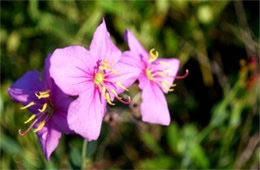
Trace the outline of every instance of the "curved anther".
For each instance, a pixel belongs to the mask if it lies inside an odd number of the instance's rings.
[[[102,92],[101,93],[104,98],[106,98],[106,94],[105,96],[106,91],[106,87],[104,85],[101,89]]]
[[[157,72],[153,75],[155,76],[156,75],[163,77],[168,77],[168,75],[167,75],[162,72]]]
[[[189,71],[190,70],[186,69],[186,73],[184,75],[180,76],[176,76],[173,78],[178,79],[183,79],[187,77],[189,73]]]
[[[52,91],[49,90],[44,91],[38,93],[42,94],[40,95],[48,94]]]
[[[111,102],[109,93],[105,93],[106,98],[107,102],[111,105],[115,105],[115,104]]]
[[[149,52],[150,56],[149,54],[149,58],[148,62],[150,62],[150,63],[154,61],[158,58],[159,54],[157,50],[156,52],[154,48],[152,48]]]
[[[26,109],[36,104],[34,102],[30,102],[30,103],[25,106],[24,106],[20,108],[21,110]]]
[[[51,97],[50,96],[50,90],[45,90],[47,91],[40,91],[39,94],[35,93],[35,95],[38,99],[45,98]]]
[[[33,115],[28,118],[24,123],[25,124],[26,124],[33,120],[36,116],[34,113]]]
[[[124,90],[127,91],[129,90],[119,82],[117,80],[116,85],[118,86]]]
[[[42,121],[41,121],[36,129],[34,129],[34,132],[37,132],[41,130],[44,126],[46,122],[46,120]]]
[[[40,94],[42,93],[39,94],[35,93],[35,96],[39,99],[44,98],[48,98],[50,96],[47,92],[47,94]]]
[[[44,103],[42,108],[37,110],[42,113],[42,112],[46,111],[48,104],[46,103]]]
[[[172,84],[165,79],[161,82],[162,87],[167,91],[171,92],[175,90],[174,89],[170,87],[175,87],[176,85],[177,84]]]

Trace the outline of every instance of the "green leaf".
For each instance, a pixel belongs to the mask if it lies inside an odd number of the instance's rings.
[[[180,136],[179,134],[179,130],[176,124],[175,123],[171,123],[171,124],[167,129],[167,138],[168,144],[172,150],[173,151],[177,151],[177,148]]]
[[[205,153],[203,149],[200,145],[196,144],[194,145],[193,146],[191,151],[192,153],[192,157],[194,161],[198,166],[198,167],[203,168],[208,168],[209,164],[209,162],[208,158]]]
[[[92,142],[88,142],[87,149],[87,154],[86,152],[87,157],[91,157],[95,152],[97,150],[97,146],[98,142],[96,141],[90,141]]]
[[[142,132],[141,136],[143,140],[146,145],[147,146],[153,151],[156,153],[158,153],[162,151],[162,150],[158,143],[155,139],[151,134],[152,133],[146,132]]]
[[[161,168],[159,169],[164,168],[171,168],[173,161],[174,160],[170,157],[166,156],[162,156],[152,159],[148,159],[143,161],[139,163],[138,168],[143,169],[156,169]]]
[[[19,154],[22,150],[21,146],[17,143],[17,141],[8,136],[7,136],[1,132],[0,143],[0,149],[3,150],[8,153],[13,154]]]
[[[70,155],[71,165],[76,168],[80,168],[81,166],[81,154],[79,150],[75,147],[71,147],[70,151]]]

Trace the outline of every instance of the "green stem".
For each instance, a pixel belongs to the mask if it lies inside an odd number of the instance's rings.
[[[82,148],[82,157],[81,168],[82,170],[86,169],[86,157],[87,149],[88,141],[84,139],[83,145]]]

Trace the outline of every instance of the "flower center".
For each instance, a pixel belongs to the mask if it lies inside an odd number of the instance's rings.
[[[147,67],[145,71],[145,73],[148,79],[150,80],[154,80],[154,78],[151,70]]]
[[[100,72],[98,72],[97,74],[96,72],[94,79],[94,83],[99,86],[99,85],[103,84],[104,78],[104,74]]]
[[[163,90],[164,89],[166,91],[173,91],[175,90],[171,87],[175,87],[176,85],[169,82],[167,79],[173,78],[180,79],[184,78],[188,75],[188,71],[187,69],[185,75],[181,76],[174,76],[169,74],[172,72],[172,71],[168,69],[162,70],[155,70],[150,68],[150,65],[155,64],[157,64],[166,67],[170,67],[169,63],[161,61],[158,63],[152,63],[157,60],[159,55],[158,51],[154,51],[156,50],[154,48],[149,51],[148,61],[148,65],[146,69],[145,70],[145,74],[148,79],[159,84]]]
[[[23,123],[26,124],[34,120],[30,126],[23,132],[19,128],[19,134],[23,136],[24,135],[28,133],[33,127],[37,122],[38,124],[38,126],[35,130],[34,128],[34,132],[38,132],[39,131],[43,128],[46,123],[50,118],[54,111],[54,107],[49,100],[43,104],[39,104],[38,104],[34,102],[33,101],[28,104],[27,105],[20,108],[21,110],[26,109],[32,106],[36,105],[40,106],[39,105],[42,107],[39,109],[38,110],[39,112],[35,114],[34,114],[28,119]],[[49,99],[50,97],[50,90],[45,90],[47,91],[40,91],[39,93],[35,93],[35,95],[39,100],[41,99]]]
[[[116,76],[120,76],[120,74],[113,69],[113,63],[105,60],[102,60],[99,64],[96,72],[94,78],[94,83],[99,90],[99,91],[101,94],[106,100],[110,105],[115,105],[111,100],[111,94],[115,96],[119,101],[123,103],[128,104],[130,103],[130,97],[129,97],[127,102],[122,100],[122,98],[118,96],[117,92],[110,86],[108,88],[107,84],[109,84],[113,86],[114,87],[119,87],[123,89],[124,90],[128,91],[129,90],[125,87],[119,82],[113,82],[109,80],[109,75],[110,77],[111,73]]]

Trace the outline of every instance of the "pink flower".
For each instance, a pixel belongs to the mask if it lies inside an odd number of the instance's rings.
[[[68,107],[72,100],[69,96],[65,95],[56,85],[49,75],[49,55],[45,61],[45,66],[42,81],[40,79],[41,73],[37,71],[30,71],[25,74],[12,85],[8,90],[9,96],[14,100],[24,105],[21,109],[27,109],[33,113],[30,118],[23,123],[27,124],[32,122],[30,126],[23,133],[19,128],[19,134],[23,136],[27,133],[33,128],[37,135],[40,141],[43,152],[47,160],[49,160],[52,153],[57,147],[62,133],[67,133],[65,134],[74,133],[68,128],[67,117],[67,113]]]
[[[137,78],[140,73],[139,69],[135,68],[135,63],[129,61],[131,60],[130,56],[132,56],[131,52],[127,52],[123,53],[115,46],[111,40],[105,24],[104,19],[102,23],[95,31],[89,50],[87,50],[83,47],[79,46],[72,46],[55,50],[51,58],[51,63],[50,70],[51,76],[64,93],[74,96],[79,96],[69,107],[68,116],[68,123],[70,128],[88,140],[96,140],[99,136],[103,118],[106,111],[106,102],[114,106],[113,99],[116,98],[123,103],[127,104],[131,101],[125,101],[117,95],[126,90]]]
[[[142,120],[146,122],[157,124],[166,125],[170,125],[170,116],[167,104],[167,102],[163,93],[168,93],[169,91],[173,91],[172,87],[176,84],[172,84],[174,80],[177,76],[176,75],[178,71],[179,65],[179,59],[158,59],[158,52],[153,49],[148,53],[140,43],[128,29],[125,34],[125,38],[128,42],[129,50],[134,53],[133,60],[139,61],[138,68],[142,71],[138,79],[139,83],[139,86],[142,90],[142,97],[141,110]],[[181,76],[177,78],[182,78]]]

